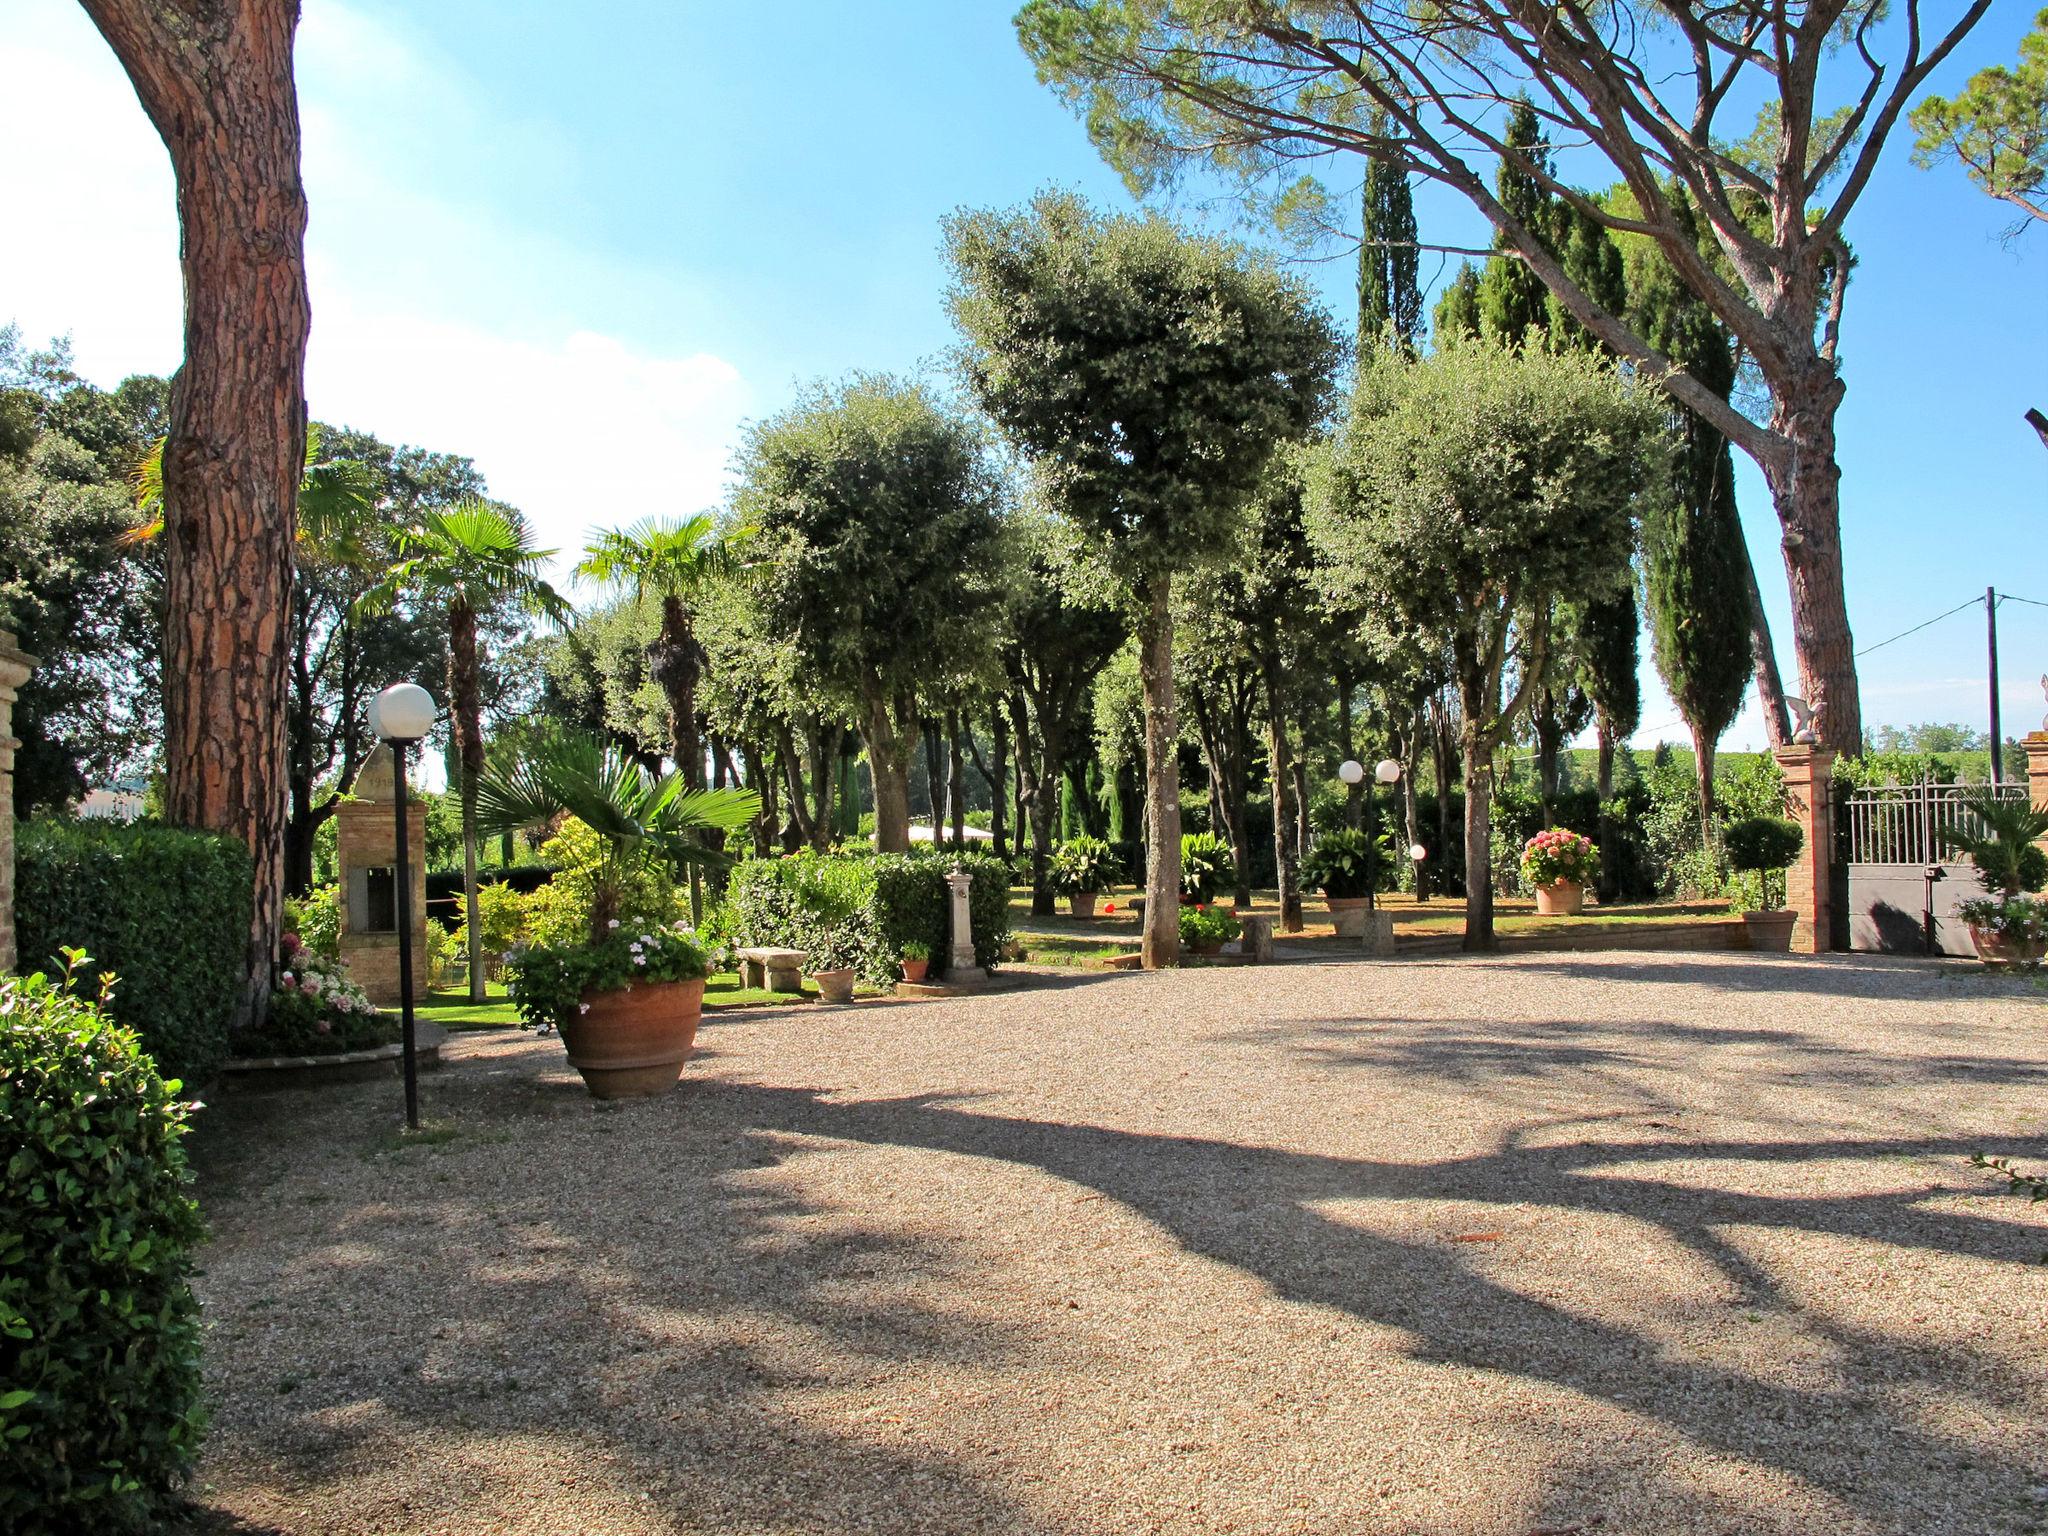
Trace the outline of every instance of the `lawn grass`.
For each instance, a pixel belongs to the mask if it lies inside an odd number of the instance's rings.
[[[433,991],[417,1005],[417,1015],[451,1032],[519,1028],[522,1023],[501,982],[486,982],[486,1001],[472,1004],[463,988]],[[793,1005],[817,1001],[817,987],[809,977],[803,978],[801,995],[744,987],[738,973],[718,973],[708,978],[702,1007],[708,1012],[723,1008]],[[857,988],[857,995],[870,995],[880,990],[864,984]]]

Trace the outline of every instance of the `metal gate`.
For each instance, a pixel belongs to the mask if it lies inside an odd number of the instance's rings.
[[[1924,783],[1857,790],[1844,801],[1839,833],[1846,870],[1845,894],[1851,950],[1968,956],[1975,953],[1965,925],[1954,915],[1958,903],[1985,894],[1972,862],[1949,848],[1941,835],[1946,828],[1982,830],[1968,803],[1989,793],[2001,798],[2024,799],[2026,787]]]

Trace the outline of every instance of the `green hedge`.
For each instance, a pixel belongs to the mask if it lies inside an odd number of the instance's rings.
[[[1008,932],[1008,871],[1004,862],[986,854],[950,851],[883,855],[857,852],[820,855],[809,851],[786,857],[745,861],[733,870],[726,897],[735,941],[742,946],[777,946],[806,950],[813,971],[835,961],[852,967],[865,979],[882,985],[897,980],[903,945],[914,941],[927,945],[939,969],[947,952],[947,871],[957,867],[971,874],[970,913],[977,963],[993,970]]]
[[[239,997],[251,917],[252,873],[248,851],[236,840],[153,825],[34,820],[21,826],[17,843],[16,923],[20,969],[25,971],[61,969],[60,949],[85,949],[97,968],[114,971],[122,980],[108,1009],[118,1022],[136,1032],[166,1075],[205,1082],[222,1062]]]
[[[0,981],[0,1469],[0,1529],[21,1536],[148,1530],[189,1471],[203,1423],[198,1306],[189,1288],[192,1249],[203,1234],[180,1143],[190,1107],[160,1074],[133,1033],[114,1025],[92,1004],[38,976]]]

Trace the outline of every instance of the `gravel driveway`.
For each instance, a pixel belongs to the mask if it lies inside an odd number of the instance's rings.
[[[1292,965],[1151,975],[1037,975],[1032,986],[965,1001],[772,1011],[706,1024],[683,1092],[621,1109],[593,1106],[554,1043],[514,1033],[458,1037],[424,1093],[435,1140],[394,1142],[395,1084],[223,1103],[198,1136],[202,1197],[216,1231],[203,1278],[217,1416],[201,1479],[218,1528],[318,1533],[960,1532],[1692,1536],[1740,1532],[1981,1536],[2048,1529],[2048,1209],[2001,1197],[1964,1160],[1980,1146],[2048,1165],[2042,994],[2030,984],[1872,960],[1642,954]]]

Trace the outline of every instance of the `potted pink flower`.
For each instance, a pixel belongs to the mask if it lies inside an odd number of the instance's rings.
[[[1535,892],[1539,915],[1576,915],[1582,911],[1585,887],[1594,879],[1598,865],[1598,849],[1590,839],[1566,829],[1554,828],[1540,832],[1526,842],[1521,859],[1521,877]]]

